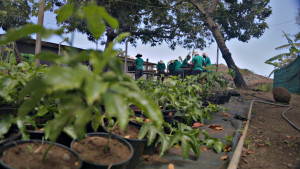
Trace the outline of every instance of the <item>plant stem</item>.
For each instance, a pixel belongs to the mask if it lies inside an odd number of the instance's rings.
[[[109,145],[109,141],[110,143],[112,133],[110,131],[109,134],[106,144],[104,151],[106,153],[108,153],[110,149]]]
[[[42,160],[43,161],[44,161],[50,149],[54,144],[54,142],[51,142],[51,143],[47,148],[43,155]]]

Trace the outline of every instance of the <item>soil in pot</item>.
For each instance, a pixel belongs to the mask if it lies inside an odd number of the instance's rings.
[[[44,161],[41,160],[44,153],[49,145],[49,142],[44,143],[35,141],[21,141],[17,142],[11,142],[4,145],[1,151],[2,156],[1,157],[1,164],[3,168],[12,168],[21,169],[26,168],[35,169],[39,169],[43,168],[44,169],[63,168],[76,169],[81,167],[81,160],[73,153],[66,147],[57,144],[51,147]]]
[[[103,153],[106,146],[107,140],[107,138],[103,137],[94,136],[92,137],[87,137],[82,140],[82,141],[74,143],[72,148],[73,148],[75,152],[77,152],[81,158],[88,162],[104,164],[108,165],[112,163],[115,164],[115,163],[119,163],[127,159],[130,154],[130,152],[129,148],[125,146],[117,140],[116,139],[112,139],[109,144],[109,150],[107,153]]]
[[[112,137],[109,143],[109,151],[105,153],[105,149],[107,142],[108,138],[108,134],[100,133],[90,133],[89,136],[85,138],[79,142],[77,141],[73,141],[71,145],[71,147],[78,155],[79,153],[80,158],[84,160],[84,167],[82,168],[106,168],[110,165],[112,164],[116,164],[117,165],[112,165],[112,168],[117,167],[122,164],[125,164],[124,167],[120,167],[120,168],[124,168],[126,167],[126,160],[129,160],[132,156],[133,151],[131,147],[126,141],[122,140],[121,141],[116,138],[116,136],[112,136]],[[126,142],[128,145],[127,147]]]

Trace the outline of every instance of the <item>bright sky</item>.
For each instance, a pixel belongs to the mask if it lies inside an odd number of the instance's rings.
[[[296,18],[300,2],[299,0],[271,0],[270,5],[272,8],[272,15],[267,20],[269,27],[259,39],[252,39],[246,44],[235,39],[227,42],[227,46],[232,54],[233,59],[238,67],[242,68],[246,68],[256,73],[267,77],[274,67],[264,63],[266,60],[278,54],[285,52],[285,50],[276,51],[275,48],[287,43],[282,31],[284,31],[288,34],[293,35],[299,32],[300,28],[296,23]],[[143,54],[144,61],[148,58],[150,62],[157,62],[162,59],[165,63],[180,56],[185,57],[190,51],[187,50],[178,46],[175,50],[171,50],[166,44],[160,46],[152,47],[149,45],[142,45],[140,42],[136,48],[130,45],[128,48],[128,54],[132,57],[139,53]],[[78,33],[75,33],[74,46],[85,49],[91,48],[95,49],[96,47],[95,43],[92,43],[87,40],[86,36]],[[216,63],[217,48],[215,43],[210,46],[210,47],[203,50],[195,49],[201,53],[206,52],[211,59],[211,63]],[[56,28],[56,20],[54,15],[49,12],[45,13],[44,26],[48,28]],[[58,43],[62,41],[62,38],[53,37],[46,40],[51,42]],[[225,63],[220,52],[219,53],[219,63]],[[125,44],[119,45],[116,47],[125,50]],[[31,19],[35,24],[37,20],[35,17]],[[103,49],[104,47],[100,45],[99,49]],[[0,33],[4,33],[1,29]]]

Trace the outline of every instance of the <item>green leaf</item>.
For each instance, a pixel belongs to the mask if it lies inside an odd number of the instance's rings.
[[[17,30],[13,30],[13,29],[8,31],[5,35],[1,37],[0,44],[5,44],[9,42],[15,41],[22,38],[26,37],[34,33],[41,33],[44,29],[43,27],[39,25],[28,24],[22,27],[22,28]]]
[[[122,129],[122,130],[126,127],[128,123],[129,113],[127,110],[127,105],[125,102],[124,98],[120,95],[110,90],[109,90],[104,94],[103,98],[106,111],[110,116],[115,116],[118,118],[120,129]]]
[[[6,134],[9,130],[12,124],[14,118],[12,114],[6,114],[2,116],[1,115],[0,122],[0,138],[3,138],[4,134]]]
[[[45,126],[45,137],[46,139],[50,139],[51,141],[55,142],[60,134],[61,133],[68,122],[69,120],[69,119],[74,115],[70,112],[66,113],[63,113],[58,116],[54,119],[50,121],[47,122]]]
[[[91,123],[92,127],[95,132],[97,131],[101,123],[102,114],[101,114],[99,109],[95,109],[94,111],[94,115],[93,115]]]
[[[40,106],[38,109],[37,117],[38,116],[43,116],[49,112],[48,108],[44,106]]]
[[[80,87],[83,82],[84,78],[88,72],[88,71],[90,71],[83,67],[72,68],[68,67],[60,67],[54,66],[50,68],[48,72],[44,74],[43,79],[44,82],[51,86],[51,89],[55,91],[58,90],[70,90],[75,89]]]
[[[188,157],[190,149],[190,147],[189,143],[190,139],[185,135],[184,134],[181,138],[181,143],[182,155],[185,160],[187,157]]]
[[[65,5],[58,11],[57,20],[57,22],[60,23],[66,20],[71,17],[74,11],[74,5],[70,3],[69,3]]]
[[[140,129],[140,130],[139,134],[138,139],[141,139],[145,137],[150,128],[150,125],[146,123],[145,124],[144,123]],[[149,140],[148,141],[149,143]]]
[[[212,139],[207,139],[206,142],[206,147],[207,149],[211,148],[214,143],[214,140]]]
[[[115,29],[118,29],[119,25],[118,20],[113,17],[107,13],[106,9],[103,7],[99,7],[99,11],[101,14],[101,15],[110,26]]]
[[[221,141],[217,140],[214,142],[214,148],[217,153],[220,153],[222,151],[223,147],[223,143]]]
[[[85,92],[88,105],[92,105],[96,100],[101,100],[101,96],[104,94],[108,87],[108,83],[101,82],[94,79],[92,79],[96,77],[90,77],[86,79],[86,82],[84,86],[84,92]]]
[[[104,32],[106,27],[105,23],[103,20],[101,12],[101,7],[99,7],[94,5],[90,5],[84,8],[84,10],[85,16],[87,20],[87,23],[88,29],[91,33],[95,39],[99,39]]]

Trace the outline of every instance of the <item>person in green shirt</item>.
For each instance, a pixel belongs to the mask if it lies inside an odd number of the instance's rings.
[[[189,54],[184,60],[182,63],[181,67],[184,68],[188,68],[189,66],[188,62],[191,58],[191,57]]]
[[[189,54],[184,60],[182,63],[181,68],[190,68],[191,65],[187,62],[191,59],[191,57]],[[184,77],[187,75],[191,75],[191,70],[189,69],[190,70],[187,69],[182,70],[184,71]]]
[[[162,60],[160,60],[157,65],[157,72],[159,76],[160,76],[162,81],[164,81],[164,77],[161,75],[164,75],[166,66],[165,67],[165,62],[164,64]]]
[[[210,59],[206,53],[201,54],[203,55],[204,61],[204,66],[206,67],[207,66],[211,66],[212,65]],[[205,72],[211,72],[206,70],[206,69],[202,70]]]
[[[169,75],[174,75],[174,60],[171,60],[169,65],[168,66]]]
[[[143,72],[143,61],[142,57],[141,59],[142,55],[138,53],[136,56],[137,59],[134,61],[135,71],[135,80],[138,80],[141,76],[142,78]]]
[[[197,75],[202,73],[203,69],[202,69],[204,61],[203,57],[199,55],[198,51],[195,51],[194,54],[195,55],[192,60],[192,75]]]
[[[174,75],[176,76],[180,75],[181,77],[182,79],[183,77],[183,70],[181,68],[182,64],[180,63],[181,62],[176,59],[174,62]]]

